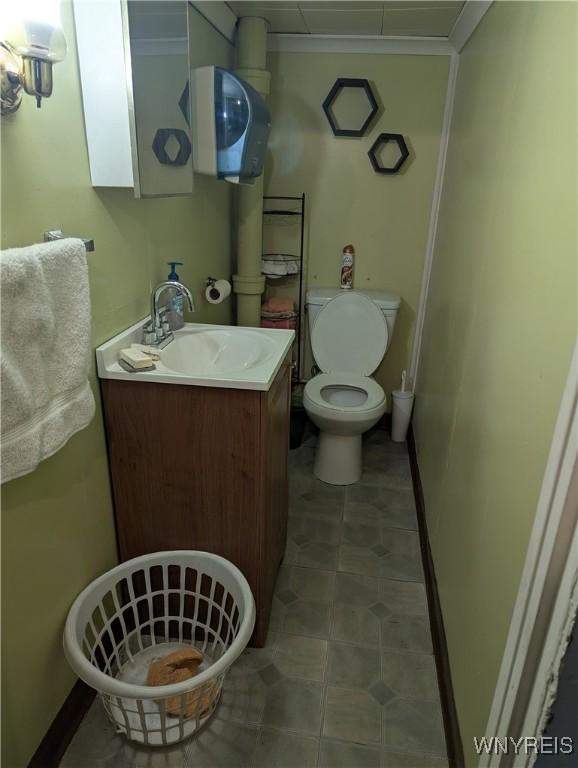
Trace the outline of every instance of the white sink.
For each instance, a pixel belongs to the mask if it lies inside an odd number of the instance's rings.
[[[263,363],[275,353],[275,344],[271,339],[256,332],[241,327],[233,330],[201,330],[186,332],[177,335],[174,340],[162,351],[162,362],[167,368],[180,373],[195,376],[202,376],[208,374],[229,374],[253,368]]]
[[[161,358],[156,363],[156,370],[136,373],[128,373],[119,365],[118,360],[120,350],[142,340],[142,328],[146,318],[97,348],[96,352],[98,372],[100,378],[219,387],[264,390],[269,388],[294,339],[294,331],[228,326],[218,326],[188,323],[174,335],[174,340],[160,351]]]

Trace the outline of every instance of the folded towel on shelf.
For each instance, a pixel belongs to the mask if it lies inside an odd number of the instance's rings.
[[[262,316],[261,321],[261,327],[265,328],[284,329],[289,329],[296,330],[296,317],[294,316],[290,318],[267,318]]]
[[[290,254],[263,254],[262,261],[262,273],[268,277],[273,278],[277,278],[299,274],[300,266],[298,257]]]
[[[296,312],[290,312],[272,313],[262,310],[261,311],[261,318],[268,319],[291,319],[296,317]]]
[[[290,299],[279,297],[275,298],[273,297],[264,302],[261,308],[264,312],[272,314],[273,313],[288,313],[293,316],[294,312],[294,302]]]
[[[292,261],[284,262],[270,261],[263,259],[262,264],[262,271],[266,276],[273,277],[279,277],[298,274],[299,272],[299,266],[298,262]]]
[[[90,300],[85,246],[80,239],[67,238],[56,242],[0,251],[1,289],[1,343],[0,366],[1,392],[1,481],[5,482],[33,471],[40,462],[58,451],[68,439],[92,420],[95,412],[95,402],[88,380],[91,351],[90,324]]]

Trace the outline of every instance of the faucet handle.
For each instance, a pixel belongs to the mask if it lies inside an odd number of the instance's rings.
[[[152,321],[149,321],[144,324],[142,329],[143,333],[143,343],[149,345],[155,343],[156,339],[156,335],[153,329]]]
[[[170,327],[168,319],[169,313],[169,309],[167,305],[166,305],[159,310],[159,324],[163,331],[165,336],[170,331]]]

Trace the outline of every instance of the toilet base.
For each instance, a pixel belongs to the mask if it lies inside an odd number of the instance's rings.
[[[314,473],[317,478],[326,483],[333,485],[348,485],[358,482],[362,473],[362,434],[349,436],[339,435],[320,431],[314,465]]]

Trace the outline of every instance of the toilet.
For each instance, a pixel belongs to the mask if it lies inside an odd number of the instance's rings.
[[[304,390],[303,403],[308,416],[319,427],[320,432],[313,472],[323,482],[334,485],[349,485],[360,480],[362,469],[362,435],[379,421],[386,409],[386,397],[382,388],[371,376],[381,362],[389,346],[400,303],[400,297],[387,292],[332,289],[310,289],[306,297],[311,347],[316,364],[321,372],[308,381]]]

